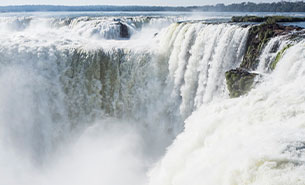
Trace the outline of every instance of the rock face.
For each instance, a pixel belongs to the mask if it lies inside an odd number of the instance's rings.
[[[231,20],[233,22],[265,22],[269,23],[284,22],[298,22],[305,21],[305,18],[299,17],[280,16],[267,16],[263,17],[253,16],[233,16]]]
[[[244,69],[238,68],[226,72],[225,77],[226,75],[226,80],[228,89],[230,93],[230,97],[235,98],[233,97],[238,97],[247,93],[251,88],[253,86],[254,80],[257,75],[258,74],[252,73],[250,73]]]
[[[281,35],[283,35],[297,31],[301,30],[302,28],[291,26],[285,26],[277,24],[269,18],[266,22],[259,25],[254,26],[249,29],[248,38],[246,45],[245,54],[242,61],[241,65],[236,69],[231,70],[226,72],[226,76],[227,86],[230,93],[230,97],[238,97],[242,95],[247,93],[253,86],[254,79],[257,75],[257,74],[249,72],[255,70],[259,64],[259,57],[261,53],[265,46],[271,38]],[[277,55],[275,60],[271,64],[271,70],[273,70],[286,49],[287,49],[291,46],[287,46],[281,51]],[[258,22],[262,20],[255,17]]]
[[[130,38],[130,33],[129,35],[128,27],[124,24],[120,22],[118,23],[120,26],[120,37],[123,38]]]
[[[242,62],[240,67],[249,70],[255,70],[257,67],[259,63],[259,56],[261,53],[264,47],[271,38],[275,37],[275,36],[288,34],[294,30],[299,30],[302,28],[291,26],[284,26],[277,24],[269,24],[265,23],[260,25],[254,26],[250,28],[247,42],[245,55]]]

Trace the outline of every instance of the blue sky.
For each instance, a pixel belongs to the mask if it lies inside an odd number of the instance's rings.
[[[36,4],[69,5],[161,5],[178,6],[203,5],[221,3],[229,4],[232,3],[236,3],[240,2],[249,1],[250,0],[0,0],[0,6],[5,5],[15,5],[32,4]],[[252,2],[273,2],[278,0],[260,0],[258,1],[252,0]]]

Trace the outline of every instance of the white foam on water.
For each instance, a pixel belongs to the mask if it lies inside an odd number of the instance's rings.
[[[304,110],[305,90],[302,85],[305,77],[304,42],[300,42],[287,50],[273,73],[260,85],[246,96],[238,98],[212,102],[196,111],[187,119],[184,132],[177,137],[165,156],[150,173],[150,185],[161,184],[213,184],[280,184],[284,185],[293,184],[304,184],[305,180],[303,173],[305,166],[304,143]]]
[[[75,185],[104,185],[181,184],[277,184],[304,184],[304,130],[303,130],[305,90],[302,86],[304,78],[304,42],[299,42],[287,50],[272,73],[265,68],[276,55],[272,50],[273,45],[281,38],[272,39],[265,48],[260,60],[264,61],[259,68],[266,75],[258,86],[247,95],[234,99],[228,99],[224,72],[239,66],[243,55],[249,29],[230,24],[205,24],[199,21],[168,24],[179,19],[167,17],[160,18],[142,17],[79,17],[75,18],[1,17],[0,44],[0,146],[0,185],[52,185],[56,184]],[[130,38],[121,38],[120,22],[128,28]],[[163,157],[147,178],[146,173],[160,157]],[[282,43],[276,53],[286,45],[285,38]],[[165,151],[178,134],[173,144]]]

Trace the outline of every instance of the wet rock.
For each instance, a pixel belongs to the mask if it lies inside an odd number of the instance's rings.
[[[299,17],[281,16],[267,16],[263,17],[255,16],[233,16],[231,20],[233,22],[265,22],[269,23],[284,22],[300,22],[305,21],[305,18]]]
[[[271,38],[281,35],[285,35],[289,34],[294,35],[299,33],[294,31],[301,31],[302,28],[291,26],[285,26],[274,23],[268,24],[270,23],[263,23],[263,24],[252,26],[249,30],[244,57],[240,66],[236,69],[231,70],[226,72],[226,76],[227,86],[231,97],[238,97],[247,93],[252,88],[255,78],[257,74],[249,72],[255,70],[259,64],[259,58],[262,51],[265,46]],[[280,51],[270,65],[270,69],[274,70],[283,53],[292,45],[288,45]],[[276,51],[279,47],[277,44],[272,50]],[[298,38],[298,36],[293,36],[294,38]]]
[[[120,27],[120,37],[123,38],[130,38],[130,33],[129,35],[128,27],[124,24],[120,22],[118,23]]]
[[[294,40],[301,39],[305,29],[299,27],[293,26],[285,26],[276,23],[279,22],[294,22],[305,21],[305,18],[290,17],[280,16],[268,16],[264,17],[248,16],[243,17],[232,17],[232,22],[264,22],[264,23],[252,26],[249,30],[245,49],[245,53],[241,64],[239,68],[231,70],[226,72],[226,76],[227,86],[231,97],[238,97],[242,95],[247,93],[253,86],[254,80],[257,75],[258,74],[249,72],[255,70],[259,64],[259,58],[264,48],[270,39],[277,36],[284,35],[288,35],[290,40]],[[274,70],[277,64],[281,58],[284,53],[291,45],[289,44],[278,53],[274,61],[270,62],[270,70]],[[279,46],[278,44],[273,46],[272,51],[275,52],[278,50]]]
[[[244,57],[240,67],[249,70],[255,70],[257,67],[259,63],[259,56],[261,53],[264,47],[271,38],[281,35],[292,33],[292,32],[301,30],[302,28],[297,27],[293,26],[285,26],[277,24],[273,24],[263,23],[263,24],[251,27],[249,31],[248,39],[246,45],[246,49]]]
[[[235,98],[233,97],[238,97],[245,94],[250,91],[254,83],[254,81],[255,77],[259,74],[253,73],[251,73],[243,69],[239,68],[238,68],[226,72],[225,74],[226,78],[227,86],[230,93],[230,97]]]

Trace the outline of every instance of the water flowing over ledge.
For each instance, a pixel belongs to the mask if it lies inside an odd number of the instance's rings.
[[[249,42],[254,26],[242,26],[235,24],[208,24],[199,21],[191,22],[179,22],[174,18],[135,17],[107,18],[82,17],[74,18],[53,18],[11,17],[0,19],[0,24],[3,28],[0,32],[0,84],[3,88],[0,93],[0,175],[6,184],[133,184],[218,184],[304,184],[304,177],[300,174],[304,167],[303,147],[304,143],[302,124],[304,113],[304,90],[301,84],[304,74],[303,67],[304,49],[303,33],[293,29],[286,33],[263,37],[258,44],[260,49],[252,62],[256,60],[255,68],[243,68],[247,74],[255,74],[251,80],[251,86],[238,98],[230,99],[228,78],[233,80],[231,84],[234,88],[244,86],[244,72],[239,79],[232,74],[229,78],[226,72],[243,66],[247,53],[253,42]],[[151,169],[149,182],[145,182],[145,173],[173,141],[174,141],[156,167]],[[25,174],[19,179],[14,178],[15,173]],[[71,177],[74,172],[79,175],[74,181]],[[116,175],[122,175],[122,180],[117,179]],[[107,166],[114,166],[108,172]],[[85,173],[83,169],[92,169]]]
[[[302,41],[287,50],[274,72],[261,84],[246,96],[234,99],[218,101],[202,107],[187,119],[184,132],[178,136],[166,155],[151,173],[150,184],[199,184],[203,183],[209,184],[304,184],[305,178],[303,174],[304,168],[304,99],[304,88],[301,84],[304,80],[304,42]]]

